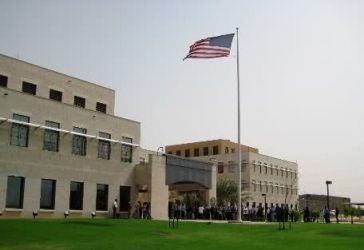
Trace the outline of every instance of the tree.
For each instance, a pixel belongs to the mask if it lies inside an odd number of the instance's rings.
[[[235,181],[223,179],[224,180],[218,180],[216,194],[217,192],[217,203],[225,205],[230,202],[230,204],[237,204],[238,200],[238,190],[237,185]],[[251,199],[250,194],[249,192],[243,191],[245,192],[241,192],[241,201],[244,202],[250,199]]]

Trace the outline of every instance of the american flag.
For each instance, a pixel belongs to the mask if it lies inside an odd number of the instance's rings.
[[[188,58],[198,58],[202,59],[207,58],[213,58],[224,57],[229,56],[233,37],[234,37],[234,33],[230,34],[213,37],[209,37],[204,39],[199,40],[192,45],[191,44],[190,49],[188,55],[182,60],[184,60]]]

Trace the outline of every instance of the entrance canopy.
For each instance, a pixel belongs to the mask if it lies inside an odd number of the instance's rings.
[[[166,155],[166,185],[178,185],[190,183],[195,183],[195,185],[199,187],[203,187],[207,189],[212,189],[212,168],[213,164],[211,163],[182,158],[170,155]]]

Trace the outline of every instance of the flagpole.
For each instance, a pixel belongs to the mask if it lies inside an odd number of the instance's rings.
[[[239,64],[239,47],[238,32],[239,28],[237,26],[236,30],[237,42],[237,93],[238,103],[237,101],[238,107],[238,156],[238,186],[237,184],[238,192],[238,212],[237,221],[240,222],[242,221],[241,216],[241,152],[240,133],[240,83]]]

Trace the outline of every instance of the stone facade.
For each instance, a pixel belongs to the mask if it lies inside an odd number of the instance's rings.
[[[168,217],[168,209],[169,187],[166,182],[166,157],[140,147],[140,122],[114,116],[115,91],[110,89],[9,57],[0,54],[0,211],[3,217],[31,217],[34,211],[41,217],[54,218],[63,216],[66,210],[70,217],[90,217],[92,212],[96,212],[97,216],[111,216],[114,198],[118,200],[118,211],[127,212],[131,206],[132,215],[138,201],[150,204],[151,217],[159,219]],[[58,124],[58,127],[52,127],[48,124]],[[211,186],[216,187],[215,183]]]
[[[284,160],[260,154],[257,148],[242,145],[242,191],[251,198],[243,201],[243,205],[251,207],[260,205],[264,206],[264,198],[261,194],[266,194],[266,200],[268,207],[285,204],[294,207],[298,207],[298,167],[297,163]],[[231,142],[227,140],[215,140],[211,141],[198,142],[176,145],[166,146],[166,153],[175,154],[179,151],[181,155],[186,156],[186,151],[189,152],[189,156],[193,159],[205,160],[211,162],[216,162],[217,166],[217,181],[225,179],[229,180],[238,181],[238,164],[237,143]],[[198,157],[193,153],[198,150],[200,155]],[[208,148],[206,156],[203,154],[207,147]]]

